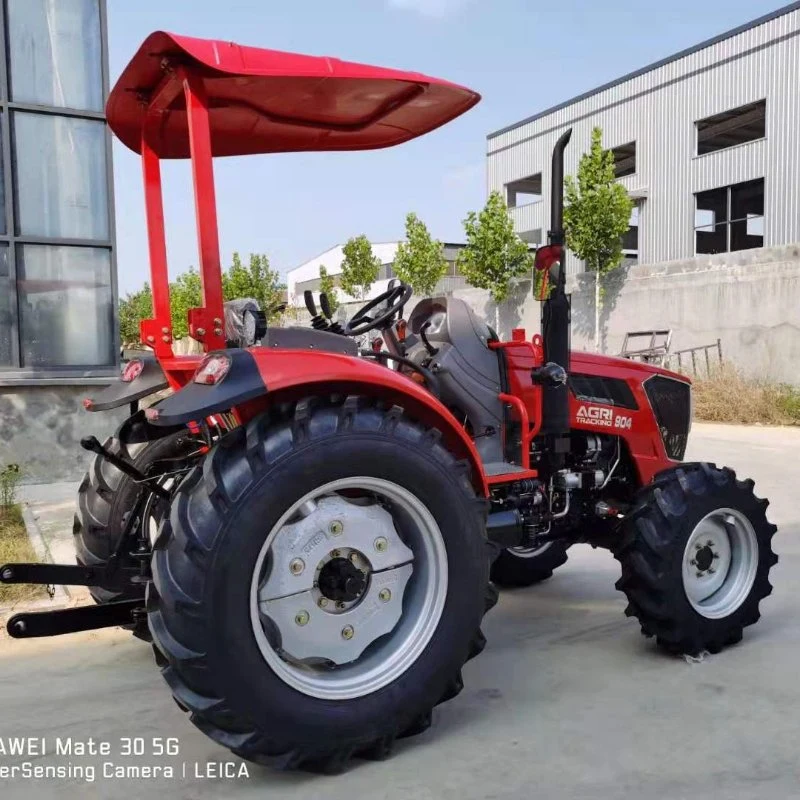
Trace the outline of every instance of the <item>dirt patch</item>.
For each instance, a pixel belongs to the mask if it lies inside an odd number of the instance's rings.
[[[738,424],[787,425],[800,425],[800,389],[786,384],[780,384],[752,378],[745,376],[731,364],[723,364],[708,377],[694,379],[693,385],[694,415],[697,420]]]
[[[27,534],[19,505],[0,507],[0,565],[11,562],[38,562],[39,560]],[[47,593],[43,587],[39,586],[23,584],[0,585],[0,607],[13,605],[18,603],[47,598]]]

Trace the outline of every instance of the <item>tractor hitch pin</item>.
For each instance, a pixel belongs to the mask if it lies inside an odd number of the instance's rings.
[[[89,436],[81,439],[80,444],[82,448],[88,451],[93,452],[109,461],[115,467],[132,478],[139,483],[146,483],[151,491],[163,499],[170,500],[170,493],[165,489],[154,482],[132,464],[119,456],[108,451],[98,440],[95,436]]]

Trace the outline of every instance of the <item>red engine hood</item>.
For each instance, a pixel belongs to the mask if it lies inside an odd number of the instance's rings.
[[[651,375],[658,374],[691,384],[691,379],[684,375],[650,364],[614,356],[578,351],[572,351],[570,369],[576,372],[585,372],[589,374],[602,373],[619,369],[642,373],[642,381]]]

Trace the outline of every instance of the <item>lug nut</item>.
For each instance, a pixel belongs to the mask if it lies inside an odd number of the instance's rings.
[[[710,575],[711,574],[715,573],[715,569],[713,567],[709,567],[707,571]]]
[[[341,634],[344,639],[349,640],[353,638],[354,634],[354,630],[352,626],[348,625],[342,629]]]
[[[702,545],[698,543],[695,546],[696,550],[699,551],[702,549]]]
[[[715,546],[713,541],[709,539],[706,543],[706,546],[711,547]]]
[[[384,537],[378,537],[374,543],[375,549],[379,552],[385,552],[388,548],[388,540]]]
[[[336,608],[340,610],[345,608],[345,604],[346,605],[343,601],[337,601],[336,604]]]
[[[389,589],[385,588],[380,591],[378,595],[381,601],[388,602],[391,598],[391,592]]]
[[[292,574],[297,575],[301,574],[303,572],[305,565],[303,559],[296,558],[291,561],[290,566],[290,570]]]
[[[323,608],[327,607],[328,603],[328,599],[324,597],[320,597],[318,601],[318,607]]]
[[[719,559],[720,557],[719,553],[714,552],[713,555],[713,559]]]
[[[358,554],[354,552],[350,554],[349,559],[352,563],[357,564],[359,559]]]
[[[340,551],[337,549],[333,549],[330,554],[331,558],[339,558],[340,556]]]
[[[329,532],[333,535],[340,535],[343,531],[343,523],[338,520],[333,520],[329,526]]]
[[[698,571],[696,574],[696,577],[699,578],[703,577],[703,573]]]
[[[295,621],[298,626],[304,626],[308,623],[310,618],[308,612],[304,610],[297,613],[295,617]]]
[[[690,562],[691,565],[693,566],[697,566],[697,561],[694,559],[693,558]]]

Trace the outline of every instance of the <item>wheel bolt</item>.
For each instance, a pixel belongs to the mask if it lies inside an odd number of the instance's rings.
[[[375,549],[379,552],[385,552],[388,548],[388,540],[384,537],[378,537],[374,543]]]
[[[323,608],[327,607],[328,603],[328,599],[324,597],[320,597],[318,601],[318,607]]]
[[[349,559],[352,563],[356,564],[358,562],[359,558],[357,553],[354,552],[350,554]]]
[[[380,590],[378,595],[381,601],[388,602],[391,598],[391,591],[386,588]]]
[[[301,574],[303,572],[305,565],[302,559],[297,558],[292,560],[290,564],[290,570],[292,574],[297,575]]]
[[[348,625],[342,629],[341,634],[344,639],[349,640],[353,638],[354,634],[354,630],[352,626]]]
[[[329,526],[329,531],[331,534],[336,536],[341,534],[343,531],[343,523],[338,520],[333,520]]]
[[[698,543],[695,546],[696,550],[698,551],[702,549],[702,545]]]
[[[703,573],[701,572],[697,572],[696,575],[697,578],[699,578],[703,577]]]
[[[720,557],[719,553],[715,553],[717,552],[713,553],[713,558],[715,559],[719,559]]]
[[[336,608],[340,610],[345,608],[345,603],[342,601],[337,601],[336,604]]]
[[[706,543],[706,546],[711,547],[715,546],[713,541],[709,539]]]
[[[690,563],[693,566],[697,566],[697,561],[694,559],[692,559]]]
[[[330,554],[331,558],[339,558],[340,556],[340,551],[336,549],[332,550]]]
[[[715,573],[715,569],[713,567],[709,567],[707,571],[710,575],[711,574]]]
[[[304,610],[297,613],[295,617],[295,621],[298,626],[304,626],[308,623],[310,618],[308,612]]]

